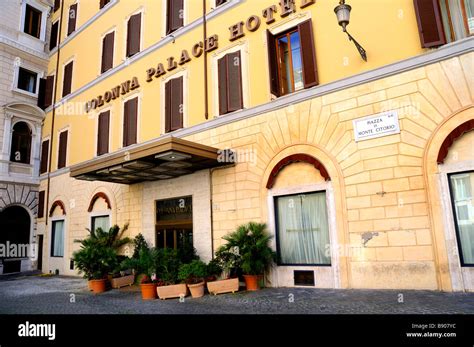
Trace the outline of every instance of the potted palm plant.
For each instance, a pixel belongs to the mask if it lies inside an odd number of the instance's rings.
[[[93,230],[86,229],[90,233],[85,239],[73,241],[81,245],[80,250],[73,253],[73,260],[75,265],[79,272],[83,274],[85,278],[89,280],[89,288],[95,293],[100,293],[105,291],[107,287],[107,274],[118,266],[120,258],[118,254],[121,247],[130,242],[130,238],[122,238],[124,232],[129,228],[126,224],[121,230],[116,224],[106,231],[101,228]]]
[[[247,289],[253,291],[259,289],[258,278],[263,275],[265,271],[275,259],[275,253],[270,246],[271,235],[269,235],[266,229],[266,224],[251,222],[247,224],[239,226],[236,231],[222,238],[228,242],[224,246],[224,250],[238,252],[240,256],[240,267],[243,273]]]
[[[184,264],[179,267],[178,279],[186,283],[190,291],[193,298],[198,298],[204,296],[205,280],[204,280],[207,275],[207,265],[203,262],[199,260],[194,260],[188,264]]]

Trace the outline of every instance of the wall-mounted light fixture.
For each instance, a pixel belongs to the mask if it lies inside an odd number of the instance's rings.
[[[339,4],[334,10],[336,14],[339,25],[343,28],[343,32],[347,33],[350,41],[354,42],[355,45],[364,61],[367,61],[367,55],[365,50],[349,33],[346,28],[349,24],[350,20],[350,13],[351,9],[352,9],[350,5],[345,4],[345,0],[340,0]]]

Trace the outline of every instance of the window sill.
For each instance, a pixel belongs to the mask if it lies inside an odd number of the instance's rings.
[[[32,168],[33,166],[32,164],[17,162],[9,160],[11,161],[9,161],[10,165],[11,165],[27,168]]]
[[[38,95],[37,93],[33,93],[17,88],[12,88],[11,91],[15,93],[31,97],[36,98],[38,97]]]

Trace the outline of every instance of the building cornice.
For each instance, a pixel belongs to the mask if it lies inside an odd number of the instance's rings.
[[[48,55],[46,54],[30,48],[25,45],[22,44],[12,40],[11,39],[0,34],[0,44],[4,44],[18,50],[22,52],[33,56],[37,58],[42,60],[47,63],[49,59]]]

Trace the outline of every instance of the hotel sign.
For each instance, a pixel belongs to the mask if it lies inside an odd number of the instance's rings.
[[[356,142],[371,139],[400,133],[400,129],[398,115],[397,111],[390,111],[363,118],[359,119],[355,119],[353,122],[354,133]]]
[[[166,59],[166,62],[160,62],[146,70],[146,82],[151,82],[155,79],[158,79],[173,70],[188,63],[193,59],[197,59],[205,53],[209,53],[219,48],[219,39],[218,35],[211,35],[204,40],[196,43],[191,47],[190,51],[183,48],[178,56],[171,56]],[[240,21],[229,27],[229,36],[228,40],[232,42],[247,35],[245,31],[254,32],[260,28],[263,21],[268,25],[275,22],[277,13],[284,18],[297,11],[297,5],[296,0],[280,0],[278,5],[274,4],[266,8],[261,11],[261,16],[255,15],[251,15],[244,21]],[[135,89],[141,87],[137,76],[133,78],[111,88],[100,95],[86,102],[85,107],[86,113],[101,107],[110,102],[126,94]],[[315,4],[316,0],[299,0],[299,8],[303,9],[311,5]]]

